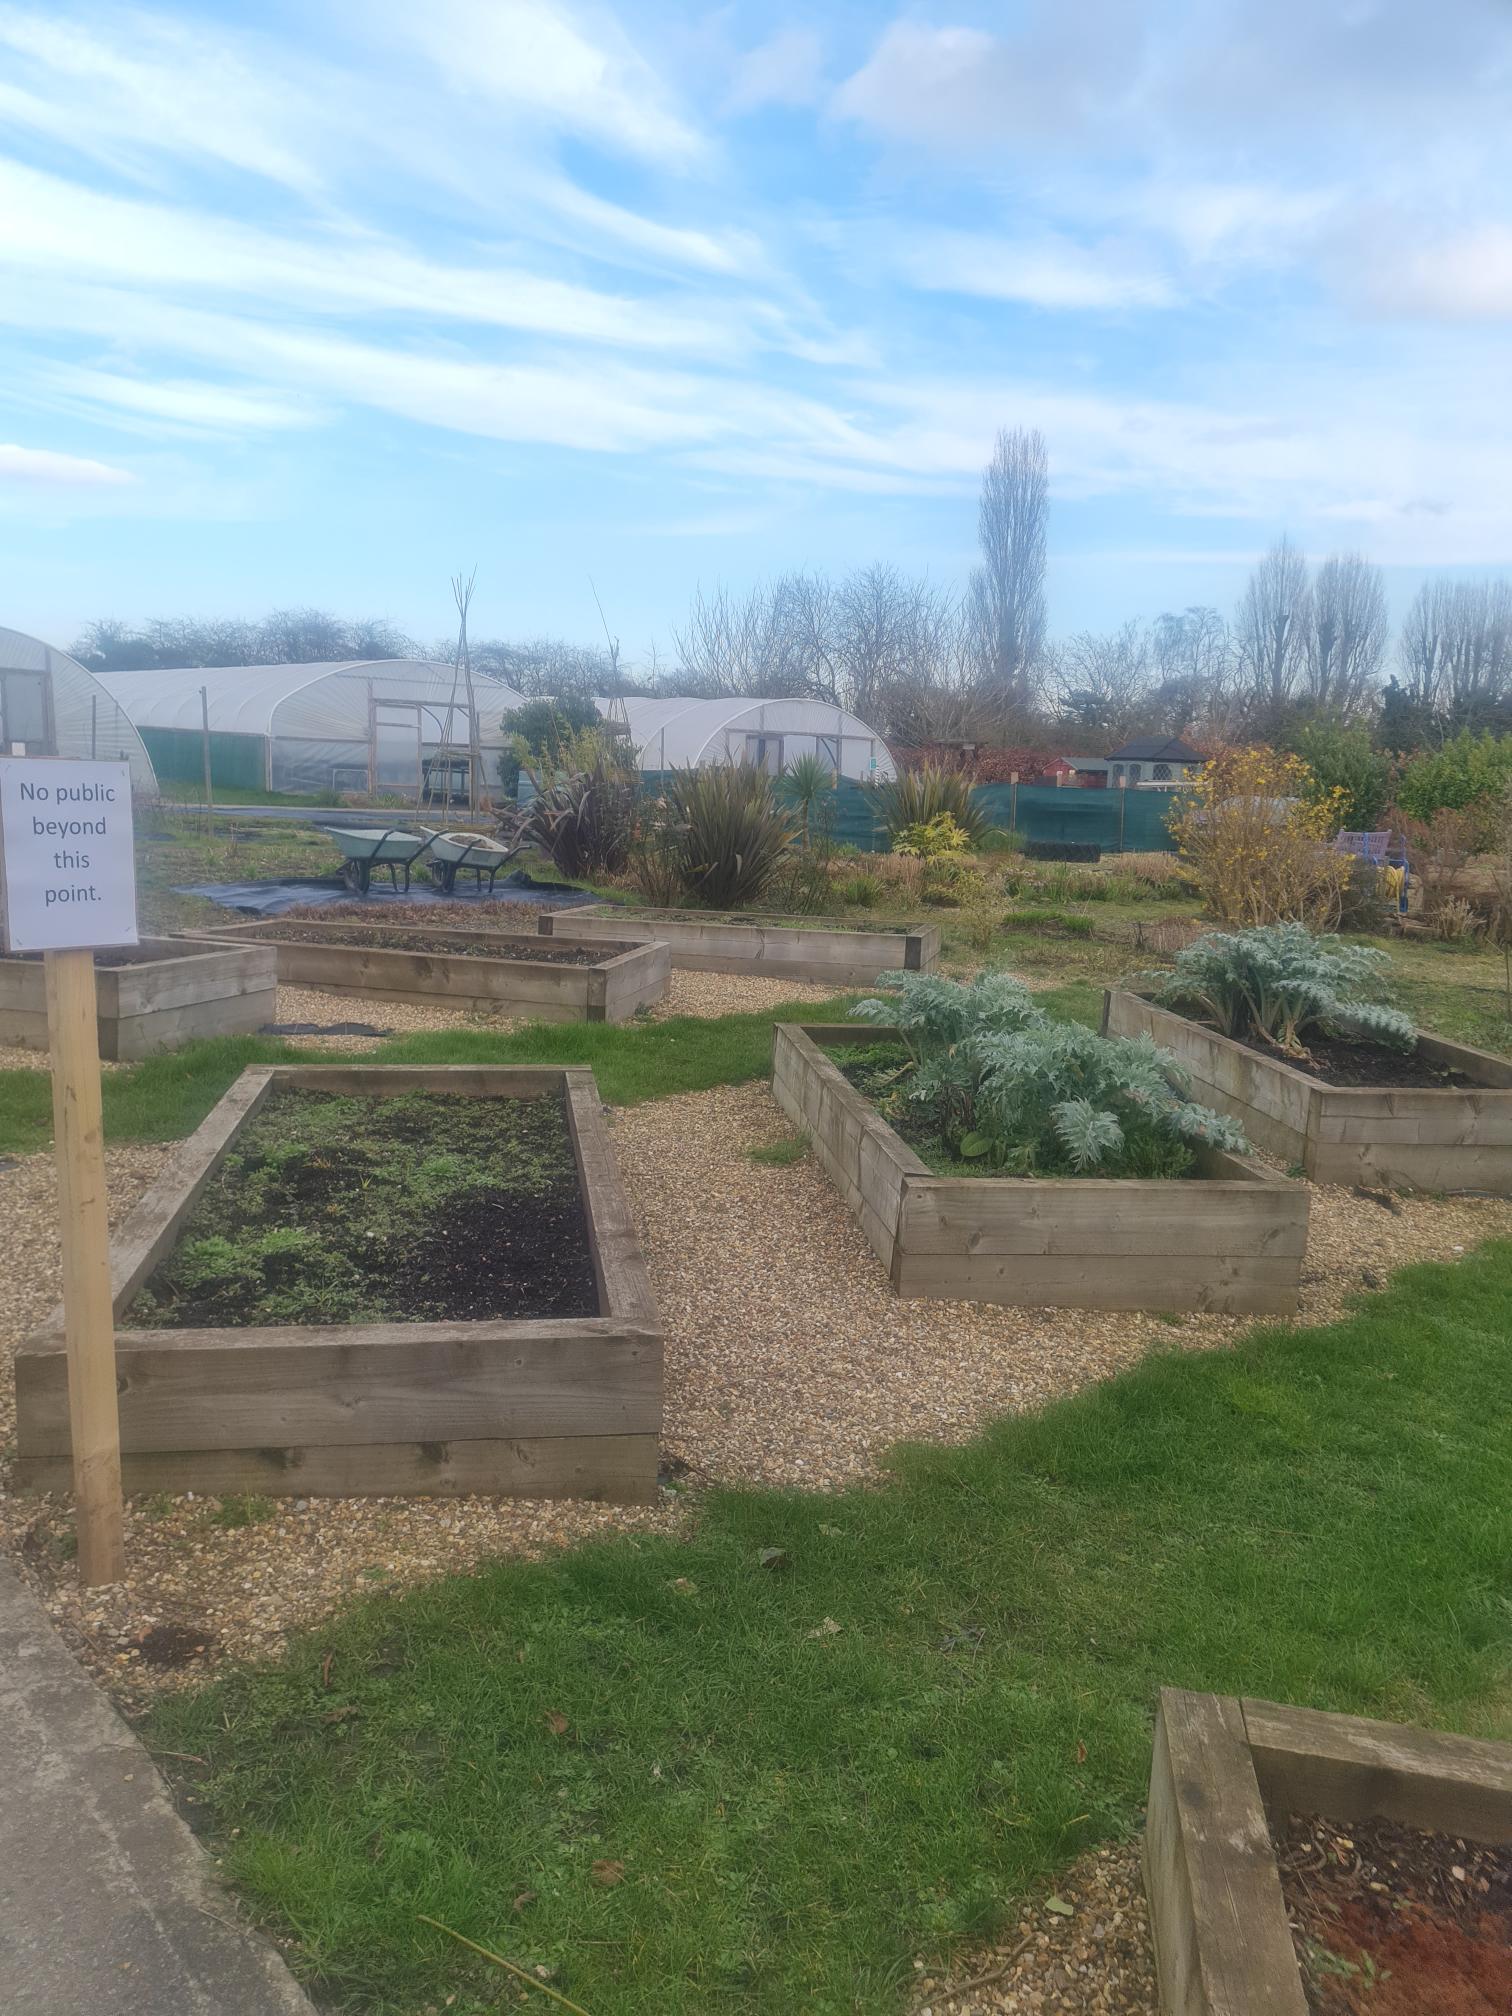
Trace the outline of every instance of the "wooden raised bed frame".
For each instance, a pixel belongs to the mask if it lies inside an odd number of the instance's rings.
[[[1287,1314],[1296,1310],[1307,1231],[1308,1197],[1304,1187],[1275,1175],[1252,1158],[1214,1150],[1199,1150],[1201,1176],[1181,1181],[1094,1179],[1039,1180],[936,1176],[842,1075],[819,1046],[886,1042],[896,1031],[852,1023],[830,1026],[776,1025],[772,1087],[779,1106],[811,1138],[815,1155],[862,1228],[900,1295],[1036,1306]]]
[[[602,962],[592,966],[572,966],[525,958],[496,958],[459,949],[494,937],[511,946],[539,949],[537,936],[459,929],[384,926],[301,918],[292,922],[322,931],[321,943],[258,939],[261,923],[234,925],[184,936],[221,943],[268,943],[276,951],[278,979],[286,983],[382,1000],[521,1015],[540,1020],[622,1022],[665,996],[672,964],[664,946],[621,941],[604,943]],[[452,940],[459,948],[456,955],[365,947],[359,934],[372,928],[417,938]]]
[[[594,1318],[118,1331],[117,1356],[124,1480],[127,1489],[318,1495],[459,1495],[569,1496],[645,1504],[655,1497],[662,1395],[662,1339],[656,1310],[591,1070],[574,1068],[278,1066],[245,1071],[130,1213],[112,1245],[112,1291],[117,1320],[175,1244],[201,1192],[246,1122],[273,1089],[287,1087],[378,1097],[427,1092],[496,1099],[565,1095],[600,1303]],[[64,1490],[71,1484],[66,1369],[60,1309],[17,1350],[17,1488]]]
[[[881,973],[894,970],[927,971],[933,966],[940,949],[940,927],[930,924],[899,931],[830,928],[787,917],[753,914],[748,921],[732,921],[695,910],[628,910],[610,904],[544,912],[538,919],[538,933],[571,943],[630,938],[669,945],[672,965],[678,969],[761,975],[768,977],[833,983],[837,986],[874,985]]]
[[[199,1038],[254,1032],[276,1016],[276,967],[269,948],[261,946],[188,948],[177,939],[148,937],[134,950],[146,956],[118,966],[96,966],[97,1022],[101,1057],[118,1061],[143,1057]],[[42,960],[0,956],[0,1043],[48,1049],[45,972]]]
[[[1419,1035],[1421,1053],[1479,1082],[1467,1089],[1336,1088],[1126,990],[1111,990],[1105,996],[1103,1030],[1117,1035],[1147,1034],[1176,1056],[1191,1077],[1192,1097],[1236,1119],[1257,1146],[1302,1169],[1314,1182],[1443,1192],[1476,1191],[1512,1196],[1512,1062],[1441,1037]]]
[[[1492,1844],[1512,1843],[1512,1746],[1248,1699],[1163,1690],[1156,1726],[1143,1857],[1163,2016],[1307,2016],[1307,2006],[1270,1835],[1270,1821],[1314,1812],[1342,1822],[1380,1816],[1416,1828]]]

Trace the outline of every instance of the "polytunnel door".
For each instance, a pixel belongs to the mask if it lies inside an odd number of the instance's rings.
[[[51,731],[48,678],[46,672],[5,668],[0,670],[0,751],[14,755],[52,754],[53,740]]]

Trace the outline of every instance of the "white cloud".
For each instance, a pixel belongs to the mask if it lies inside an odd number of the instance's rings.
[[[320,417],[310,404],[264,390],[201,380],[153,380],[86,368],[58,367],[47,380],[60,391],[93,405],[118,409],[132,416],[168,421],[186,429],[233,433],[305,427]]]
[[[418,47],[459,95],[481,98],[526,120],[537,119],[621,151],[671,163],[686,162],[703,152],[703,138],[677,109],[666,86],[609,15],[579,13],[553,0],[429,0],[425,7],[401,0],[367,18],[380,19],[392,34]]]
[[[1117,245],[1083,246],[1056,234],[1020,240],[990,233],[946,230],[895,239],[893,254],[899,271],[919,289],[1031,304],[1042,308],[1095,310],[1165,306],[1175,297],[1167,280],[1126,248]]]
[[[167,205],[105,195],[0,159],[0,256],[14,268],[120,281],[140,289],[177,288],[192,294],[227,293],[330,313],[376,310],[430,320],[474,322],[631,348],[728,349],[735,339],[731,320],[697,307],[667,306],[536,275],[502,261],[466,266],[435,262],[370,234],[279,235]]]
[[[136,479],[128,472],[96,460],[48,450],[31,449],[15,444],[0,444],[0,483],[17,482],[46,489],[65,488],[92,490],[116,488],[134,483]]]
[[[822,41],[812,29],[794,27],[779,32],[761,45],[742,54],[734,63],[726,107],[733,113],[749,113],[769,105],[799,107],[813,104],[821,93],[824,58]]]
[[[1399,235],[1373,234],[1364,255],[1353,262],[1353,279],[1357,298],[1380,313],[1451,322],[1512,321],[1512,224],[1491,222],[1447,236],[1434,243],[1403,246]]]
[[[867,62],[837,90],[831,104],[836,116],[868,126],[886,138],[953,152],[1009,149],[1049,140],[1057,145],[1079,137],[1084,126],[1105,103],[1125,93],[1143,32],[1138,11],[1123,0],[1079,0],[1075,7],[1039,5],[1011,41],[970,26],[931,27],[903,19],[890,24]]]
[[[168,15],[131,11],[109,27],[97,17],[68,17],[54,10],[0,4],[0,49],[6,50],[9,79],[0,89],[0,113],[12,130],[25,126],[91,154],[118,161],[157,152],[179,153],[227,165],[306,192],[320,183],[300,135],[318,131],[333,99],[316,87],[311,64],[301,63],[298,75],[271,63],[250,43],[222,27],[212,36]]]

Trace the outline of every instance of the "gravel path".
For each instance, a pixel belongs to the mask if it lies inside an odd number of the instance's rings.
[[[960,1442],[996,1415],[1031,1407],[1129,1367],[1154,1345],[1212,1346],[1241,1332],[1242,1319],[1006,1310],[964,1302],[902,1302],[812,1158],[782,1169],[752,1162],[750,1147],[786,1137],[786,1122],[760,1084],[655,1101],[614,1115],[612,1133],[667,1327],[666,1451],[696,1482],[720,1480],[828,1489],[877,1474],[891,1444],[906,1438]],[[538,1554],[615,1528],[676,1531],[686,1508],[673,1492],[650,1510],[499,1500],[281,1500],[236,1526],[213,1498],[137,1498],[129,1508],[129,1582],[80,1597],[69,1560],[67,1503],[0,1494],[0,1529],[93,1664],[128,1689],[175,1678],[147,1670],[154,1625],[186,1625],[208,1653],[276,1653],[287,1630],[318,1619],[354,1596],[458,1570],[497,1553]],[[1416,1259],[1451,1259],[1485,1237],[1512,1232],[1512,1201],[1380,1202],[1335,1189],[1316,1193],[1302,1320],[1333,1316],[1351,1291],[1383,1284],[1391,1267]],[[0,1172],[11,1259],[0,1309],[0,1355],[46,1312],[58,1294],[51,1160],[33,1155]],[[112,1206],[117,1222],[169,1151],[135,1146],[110,1151]],[[0,1433],[11,1439],[9,1370],[0,1375]]]
[[[1137,1845],[1130,1843],[1099,1849],[1060,1874],[1053,1891],[1022,1908],[1017,1924],[992,1947],[957,1959],[947,1973],[935,1976],[924,1961],[915,1961],[917,1980],[912,2016],[1159,2016],[1150,1931]]]
[[[277,1019],[281,1023],[337,1024],[360,1020],[397,1035],[429,1030],[470,1029],[504,1033],[526,1026],[524,1018],[400,1003],[282,985],[278,989]],[[665,997],[648,1011],[646,1020],[661,1021],[680,1016],[715,1018],[734,1013],[764,1012],[780,1005],[831,999],[835,990],[819,984],[673,970]],[[302,1048],[370,1050],[382,1039],[315,1035],[287,1039]],[[36,1064],[37,1053],[20,1053]]]
[[[752,1163],[750,1145],[787,1138],[792,1130],[762,1084],[669,1098],[620,1112],[612,1136],[632,1200],[668,1334],[666,1444],[696,1477],[831,1488],[875,1472],[891,1443],[905,1439],[963,1441],[996,1415],[1036,1406],[1123,1370],[1154,1348],[1220,1344],[1251,1326],[1250,1318],[1007,1309],[965,1302],[898,1300],[863,1236],[811,1156],[786,1169]],[[1512,1200],[1377,1200],[1339,1189],[1315,1189],[1299,1321],[1324,1322],[1340,1312],[1350,1292],[1382,1285],[1391,1269],[1417,1259],[1452,1259],[1487,1236],[1512,1234]]]

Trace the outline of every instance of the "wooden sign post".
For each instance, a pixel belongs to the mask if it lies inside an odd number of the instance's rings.
[[[127,763],[0,757],[0,881],[9,951],[43,953],[50,1042],[79,1579],[86,1587],[121,1579],[125,1566],[115,1351],[93,949],[137,943],[130,773]]]

